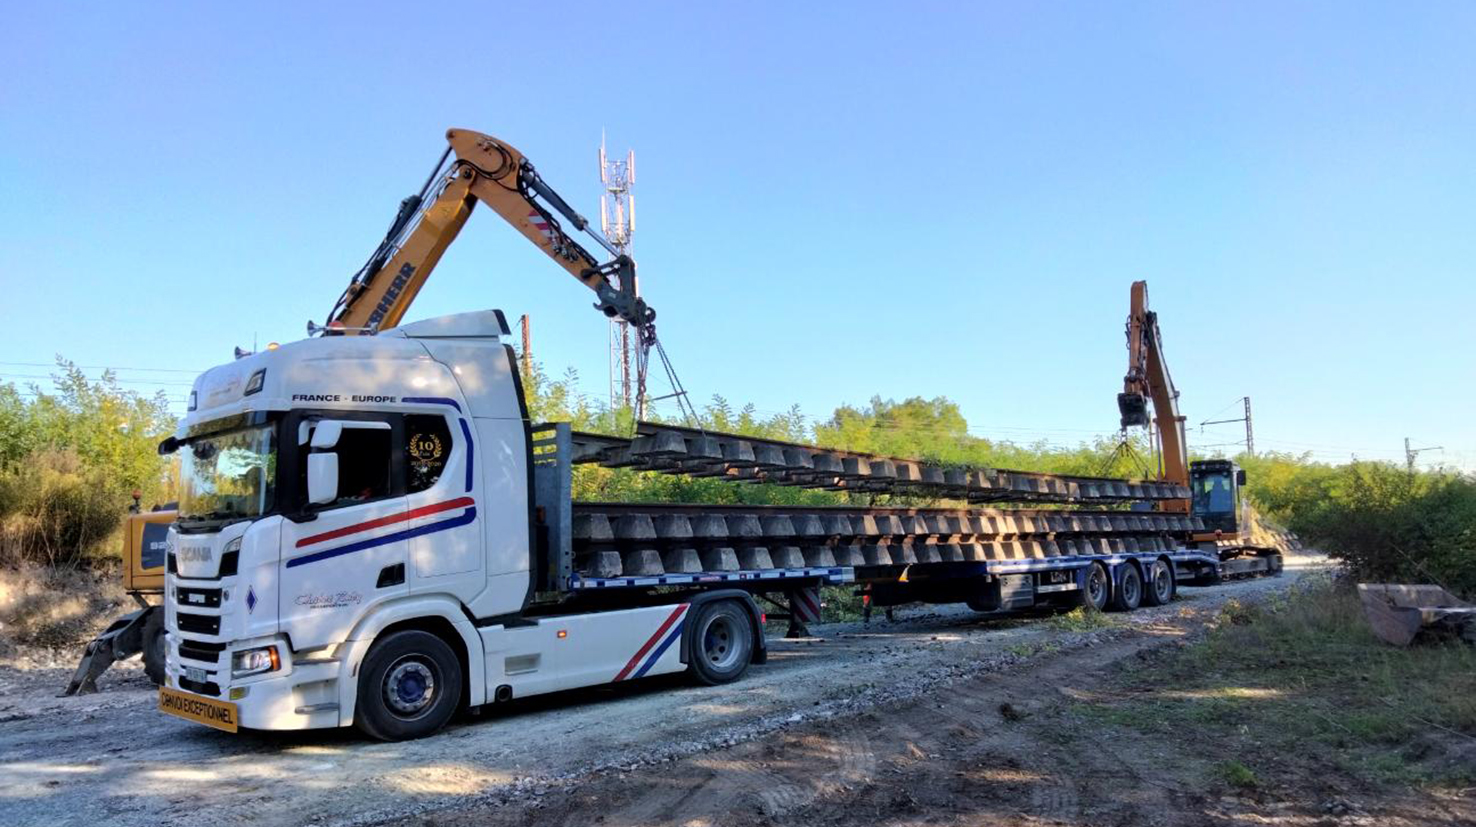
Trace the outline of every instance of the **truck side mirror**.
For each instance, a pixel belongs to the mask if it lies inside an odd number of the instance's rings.
[[[313,430],[310,445],[311,449],[319,449],[326,450],[334,448],[338,443],[343,431],[343,422],[336,420],[324,420],[317,423]]]
[[[1236,477],[1236,482],[1238,486],[1245,486],[1247,483],[1247,477],[1245,469],[1238,469]]]
[[[316,505],[330,504],[337,499],[339,483],[339,457],[336,452],[308,454],[307,476],[308,498],[309,503]],[[314,442],[318,441],[315,435]]]

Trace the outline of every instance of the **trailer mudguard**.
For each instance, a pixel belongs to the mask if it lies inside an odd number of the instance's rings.
[[[754,623],[754,645],[751,663],[764,664],[767,660],[767,651],[763,626],[763,615],[756,602],[748,592],[735,589],[724,589],[692,595],[689,601],[688,617],[694,617],[698,609],[707,603],[719,600],[729,599],[738,600],[748,611]],[[693,623],[684,623],[679,656],[682,663],[688,663],[695,626]]]

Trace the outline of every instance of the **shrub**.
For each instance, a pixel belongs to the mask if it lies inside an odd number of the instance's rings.
[[[56,569],[75,568],[114,534],[123,519],[127,493],[101,469],[87,468],[73,451],[52,449],[31,453],[25,460],[0,472],[0,563],[12,567],[33,563]]]

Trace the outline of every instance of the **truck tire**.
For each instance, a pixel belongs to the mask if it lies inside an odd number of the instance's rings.
[[[1104,611],[1111,595],[1110,579],[1106,569],[1100,562],[1093,562],[1088,567],[1085,583],[1079,594],[1080,606],[1090,611]]]
[[[461,702],[463,674],[460,662],[456,654],[444,640],[430,633],[416,630],[406,630],[393,633],[375,642],[361,664],[355,725],[366,735],[382,741],[397,741],[421,738],[440,730],[454,714]]]
[[[1111,608],[1117,611],[1132,611],[1140,606],[1143,596],[1143,583],[1138,568],[1130,563],[1124,563],[1120,580],[1112,595]]]
[[[1174,599],[1176,592],[1175,576],[1171,565],[1160,559],[1152,561],[1148,569],[1146,589],[1143,594],[1142,603],[1147,606],[1158,606],[1167,604]]]
[[[732,682],[743,675],[752,659],[755,631],[750,613],[746,608],[731,600],[720,600],[701,605],[695,618],[688,656],[689,672],[699,682],[706,685],[717,685]]]
[[[152,609],[144,624],[141,637],[142,660],[145,674],[156,686],[163,685],[166,674],[166,659],[167,639],[164,627],[164,608],[160,606]]]

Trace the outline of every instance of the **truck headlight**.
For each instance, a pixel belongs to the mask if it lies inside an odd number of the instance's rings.
[[[233,661],[232,676],[237,678],[277,671],[280,667],[280,660],[276,646],[268,646],[241,651],[234,654]]]

